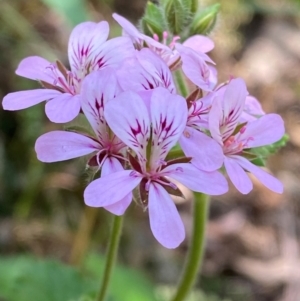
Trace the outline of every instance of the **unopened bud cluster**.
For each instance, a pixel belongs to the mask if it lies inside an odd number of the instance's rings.
[[[213,28],[215,24],[220,5],[216,4],[203,8],[198,6],[198,0],[162,0],[159,5],[149,1],[147,3],[144,16],[141,20],[141,27],[144,33],[150,36],[157,34],[159,38],[163,38],[163,32],[167,31],[173,35],[179,35],[184,40],[192,35],[201,34],[208,34]]]

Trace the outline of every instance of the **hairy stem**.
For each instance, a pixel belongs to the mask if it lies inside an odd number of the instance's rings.
[[[209,201],[207,195],[199,193],[194,193],[193,223],[193,231],[191,239],[190,244],[189,250],[187,255],[184,269],[179,283],[177,287],[177,290],[171,301],[181,301],[185,300],[189,293],[197,278],[198,272],[201,267],[203,258],[205,242],[205,232],[208,215],[208,207]]]
[[[121,232],[123,221],[123,216],[114,216],[112,229],[109,243],[107,253],[105,268],[103,277],[102,282],[98,296],[96,300],[97,301],[104,301],[107,294],[108,289],[110,281],[112,274],[113,268],[115,264],[118,249]]]

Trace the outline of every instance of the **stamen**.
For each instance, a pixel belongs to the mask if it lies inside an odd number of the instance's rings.
[[[172,50],[175,46],[175,44],[179,39],[180,41],[180,36],[177,36],[173,37],[173,38],[170,44],[169,45],[169,46]]]
[[[229,147],[231,144],[235,142],[235,137],[234,136],[230,136],[225,142],[224,145],[225,147]]]
[[[130,161],[126,158],[120,155],[115,155],[114,153],[113,157],[114,157],[121,160],[128,162]]]
[[[167,162],[161,159],[159,159],[157,163],[164,166],[167,165]]]
[[[239,132],[242,134],[245,132],[246,128],[246,126],[243,126],[240,130]]]
[[[164,31],[163,34],[163,44],[165,44],[166,46],[168,36],[168,32],[166,31]]]
[[[130,176],[134,177],[138,177],[141,175],[139,173],[135,171],[131,171],[129,175]]]
[[[159,41],[159,38],[157,34],[153,34],[153,37],[155,41]]]
[[[183,133],[186,138],[190,138],[191,135],[190,134],[188,131],[184,131],[184,133]]]
[[[102,164],[102,163],[104,160],[105,156],[102,160],[102,161],[101,163],[100,160],[100,156],[105,150],[106,149],[102,149],[99,151],[98,152],[96,156],[96,160],[98,165],[99,165],[99,170],[101,168]]]
[[[179,189],[177,188],[179,187],[175,186],[177,185],[171,182],[166,182],[160,179],[155,179],[155,183],[156,182],[165,186],[168,186],[175,190]]]

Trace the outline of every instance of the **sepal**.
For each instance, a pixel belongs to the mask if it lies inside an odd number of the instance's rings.
[[[198,6],[199,0],[183,0],[183,1],[189,8],[190,14],[193,15],[197,12],[198,8]]]
[[[199,11],[194,18],[190,29],[190,35],[203,34],[207,34],[211,32],[215,25],[218,13],[220,8],[220,4],[218,3],[213,5],[212,5],[204,9]]]
[[[165,19],[164,13],[160,6],[157,5],[149,1],[148,1],[146,6],[145,13],[141,20],[141,26],[140,26],[144,34],[149,35],[147,36],[153,37],[155,34],[159,36],[161,39],[163,35],[163,31],[165,31],[167,27],[167,23]]]
[[[165,15],[168,22],[169,28],[170,31],[175,35],[180,35],[184,29],[186,25],[187,22],[190,18],[187,6],[183,4],[181,0],[168,0],[166,1],[165,2]]]

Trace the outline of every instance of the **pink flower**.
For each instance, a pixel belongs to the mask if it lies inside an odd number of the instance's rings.
[[[132,52],[133,48],[129,40],[123,37],[112,39],[106,42],[109,32],[109,27],[107,22],[104,21],[99,23],[85,22],[78,25],[74,28],[70,36],[68,48],[68,54],[71,70],[67,70],[61,62],[52,63],[40,57],[36,56],[29,57],[22,60],[17,69],[15,74],[31,79],[40,81],[45,89],[39,89],[9,93],[3,100],[3,108],[7,110],[18,110],[27,108],[46,100],[46,114],[51,121],[61,123],[70,121],[76,117],[80,111],[80,99],[79,95],[81,88],[82,81],[86,75],[93,71],[102,69],[108,66],[115,67],[126,57]]]
[[[93,181],[86,189],[84,193],[85,203],[90,206],[97,207],[112,205],[120,200],[138,186],[142,200],[148,206],[151,229],[156,239],[164,246],[168,248],[175,248],[182,242],[185,236],[184,226],[177,210],[168,192],[179,193],[178,187],[171,180],[176,180],[194,191],[199,191],[211,194],[224,194],[227,190],[227,183],[224,177],[218,172],[207,172],[201,171],[188,162],[187,158],[166,162],[165,158],[170,150],[178,141],[185,127],[187,119],[187,109],[185,100],[180,96],[170,94],[166,89],[158,88],[153,91],[149,111],[143,100],[138,94],[131,92],[125,92],[121,94],[107,104],[105,112],[106,120],[113,131],[131,150],[130,161],[133,169],[117,172]]]
[[[228,175],[234,185],[241,193],[246,194],[252,191],[253,185],[250,179],[247,175],[246,171],[250,172],[255,176],[267,187],[271,190],[278,193],[282,193],[283,189],[281,182],[246,159],[243,154],[245,150],[270,144],[279,140],[284,134],[284,126],[282,118],[276,114],[267,114],[256,120],[241,124],[240,121],[244,110],[245,102],[248,93],[244,81],[238,78],[232,80],[225,88],[225,92],[220,94],[214,99],[209,116],[209,127],[212,137],[222,146],[224,155],[224,165]]]
[[[108,101],[114,98],[120,92],[114,72],[110,67],[105,69],[93,72],[85,78],[82,84],[82,109],[95,133],[96,139],[86,134],[66,131],[55,131],[47,133],[37,139],[35,147],[38,159],[43,162],[56,162],[75,158],[93,153],[95,154],[89,162],[101,168],[101,176],[105,176],[111,173],[123,170],[122,163],[128,159],[124,158],[126,145],[117,137],[112,133],[107,124],[104,115],[104,111]],[[122,215],[132,200],[132,194],[130,193],[119,202],[104,208],[117,215]]]

